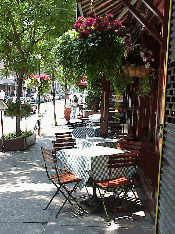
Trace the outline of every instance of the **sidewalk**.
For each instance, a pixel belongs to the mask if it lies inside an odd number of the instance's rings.
[[[56,188],[49,182],[44,169],[41,151],[41,146],[47,147],[52,149],[52,141],[54,138],[54,133],[64,126],[65,120],[61,117],[56,128],[52,122],[48,127],[43,121],[42,128],[42,132],[41,136],[37,136],[37,140],[35,144],[26,150],[24,151],[0,153],[0,234],[65,234],[69,233],[74,234],[123,234],[127,233],[142,234],[154,234],[154,224],[151,219],[149,213],[146,212],[145,204],[140,204],[133,206],[127,207],[119,213],[112,214],[112,216],[116,218],[116,222],[110,226],[104,221],[105,215],[103,210],[93,213],[91,212],[84,216],[79,216],[75,215],[75,209],[73,208],[67,202],[57,219],[55,219],[55,215],[63,199],[61,195],[56,197],[47,210],[43,210],[54,193]],[[82,200],[88,197],[85,189],[81,191],[77,190],[78,198]],[[88,188],[89,192],[91,193],[92,189]],[[89,211],[89,207],[85,207]]]

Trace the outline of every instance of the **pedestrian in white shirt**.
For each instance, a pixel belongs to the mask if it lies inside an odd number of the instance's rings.
[[[72,115],[74,119],[76,116],[76,109],[78,105],[78,99],[76,95],[74,95],[72,102]]]

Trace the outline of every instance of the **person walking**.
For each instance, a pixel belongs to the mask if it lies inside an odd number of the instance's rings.
[[[78,99],[76,95],[73,96],[72,105],[72,115],[74,119],[76,116],[76,111],[78,104]]]
[[[78,100],[79,110],[79,115],[83,115],[83,96],[84,95],[80,94],[79,101]]]

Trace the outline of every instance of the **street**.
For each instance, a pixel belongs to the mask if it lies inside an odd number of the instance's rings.
[[[43,118],[41,120],[41,129],[43,128],[47,128],[48,123],[51,123],[51,121],[54,125],[54,113],[53,102],[44,102],[46,103],[41,103],[40,108],[40,113],[43,114]],[[11,133],[16,131],[16,117],[13,118],[3,115],[3,133],[6,134]],[[30,117],[24,118],[21,121],[21,131],[23,131],[28,130],[26,131],[32,130],[33,132],[36,122],[37,124],[38,115],[36,114],[32,115]],[[65,122],[64,117],[64,99],[60,100],[56,100],[56,116],[58,124],[59,125],[61,118],[62,122],[61,123]],[[0,138],[2,135],[2,127],[1,125],[0,134]]]

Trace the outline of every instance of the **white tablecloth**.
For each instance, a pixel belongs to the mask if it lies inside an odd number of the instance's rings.
[[[123,153],[125,151],[117,149],[107,147],[97,146],[93,146],[91,147],[81,148],[83,149],[78,148],[66,149],[58,151],[57,156],[69,170],[77,176],[83,179],[81,183],[80,184],[80,189],[85,186],[86,183],[91,175],[91,168],[92,166],[96,168],[95,173],[93,176],[96,179],[100,179],[105,177],[108,178],[108,171],[107,167],[108,157],[106,157],[106,155],[117,154]],[[113,177],[116,172],[118,176],[119,169],[113,169],[113,173],[112,171]]]

